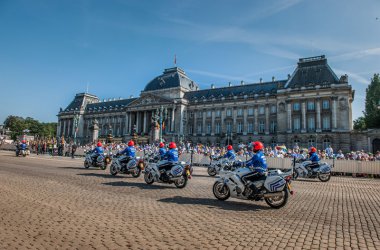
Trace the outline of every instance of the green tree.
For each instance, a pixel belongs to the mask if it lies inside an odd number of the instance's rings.
[[[374,76],[371,80],[371,82],[367,88],[366,91],[365,112],[364,111],[365,123],[368,129],[369,128],[380,128],[380,79],[379,74],[374,74]]]
[[[355,130],[364,130],[368,127],[366,127],[365,119],[364,117],[361,117],[357,118],[357,119],[353,121],[354,126],[353,126]]]
[[[26,125],[25,121],[22,117],[10,115],[11,116],[8,116],[4,122],[5,127],[9,128],[11,131],[11,138],[14,140],[16,140],[18,136],[22,135],[23,133],[22,131],[26,129],[27,128]]]

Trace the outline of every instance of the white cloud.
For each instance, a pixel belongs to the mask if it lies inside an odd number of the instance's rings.
[[[357,59],[369,56],[380,56],[380,47],[376,47],[378,48],[372,48],[363,50],[355,51],[338,55],[330,57],[330,60],[339,61],[346,61],[350,60]]]
[[[370,80],[363,77],[356,73],[347,71],[346,70],[342,70],[334,68],[335,69],[333,69],[336,74],[341,75],[347,74],[349,78],[351,78],[358,83],[365,84],[363,85],[368,85],[370,82]],[[350,79],[349,82],[351,82]]]

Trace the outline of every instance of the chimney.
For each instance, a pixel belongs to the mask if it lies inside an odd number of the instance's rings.
[[[261,78],[260,78],[260,82],[261,84],[263,79]]]
[[[273,75],[272,77],[272,82],[276,81],[275,80],[275,77]]]
[[[230,88],[232,85],[232,83],[230,81],[228,85]]]
[[[214,84],[211,84],[211,89],[214,89],[215,88]]]
[[[245,83],[242,79],[241,84],[242,85],[246,84]]]

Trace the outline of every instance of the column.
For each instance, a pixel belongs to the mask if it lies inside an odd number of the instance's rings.
[[[237,120],[236,122],[237,118],[237,110],[236,108],[232,108],[232,112],[233,120],[232,128],[231,132],[233,132],[237,133]]]
[[[268,135],[269,133],[269,106],[267,103],[265,106],[265,134]]]
[[[223,109],[222,107],[221,112],[221,123],[220,134],[224,134],[226,131],[224,123],[225,117],[226,114],[224,113],[226,112],[224,107]]]
[[[207,131],[206,126],[206,112],[204,109],[202,112],[202,136],[205,136],[206,134],[206,129]]]
[[[124,135],[128,134],[129,128],[128,130],[129,122],[129,112],[126,112],[125,119],[125,127],[124,125],[125,128]]]
[[[172,111],[171,120],[171,128],[170,126],[171,132],[175,132],[175,107],[173,107],[171,113]]]
[[[147,124],[147,111],[144,111],[143,129],[144,135],[146,133],[147,129],[146,130]]]
[[[57,132],[56,137],[60,137],[61,127],[61,120],[60,118],[57,124]]]
[[[137,111],[136,114],[136,133],[139,133],[140,131],[140,126],[139,128],[140,124],[140,112]]]
[[[211,136],[214,136],[215,134],[215,110],[212,109],[211,112]]]
[[[316,132],[321,132],[321,111],[320,102],[320,98],[317,98],[316,101],[316,116],[317,114],[316,121],[317,121],[316,128]]]
[[[180,135],[184,135],[185,134],[184,131],[185,127],[184,129],[184,117],[185,107],[182,105],[181,104],[179,108],[180,114],[180,120],[179,131]]]
[[[288,133],[292,133],[292,109],[291,111],[292,106],[290,101],[287,101],[287,121],[288,129],[287,131]]]
[[[68,120],[64,119],[63,124],[63,132],[62,134],[65,138],[67,134],[66,132],[67,122],[67,121]]]
[[[247,114],[248,110],[247,112],[247,107],[243,107],[243,135],[247,135],[247,126],[248,128]]]
[[[254,135],[257,135],[258,133],[258,108],[257,104],[254,108]]]
[[[332,105],[332,124],[333,122],[332,130],[338,129],[337,128],[337,109],[336,111],[337,107],[337,97],[332,97],[333,102]]]
[[[197,111],[195,110],[193,110],[193,124],[194,122],[193,127],[193,135],[196,136],[197,132]]]
[[[300,104],[302,105],[301,109],[302,121],[302,126],[301,133],[305,133],[306,131],[306,102],[304,101]]]
[[[133,113],[132,112],[128,112],[127,117],[128,115],[128,128],[127,133],[130,134],[131,134],[132,126],[132,117]]]

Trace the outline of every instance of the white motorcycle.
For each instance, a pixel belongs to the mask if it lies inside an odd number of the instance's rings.
[[[188,180],[191,179],[191,175],[193,170],[190,164],[188,164],[185,162],[179,162],[175,164],[168,170],[164,168],[159,169],[159,165],[165,162],[161,161],[157,163],[149,163],[145,170],[144,179],[147,184],[152,184],[155,182],[172,184],[173,182],[177,188],[184,188],[187,184]]]
[[[116,155],[113,159],[110,168],[110,174],[114,176],[119,173],[126,174],[131,174],[134,178],[138,178],[141,174],[141,173],[144,169],[145,164],[143,159],[139,157],[134,157],[132,158],[126,163],[123,162],[125,156],[121,155],[121,156]]]
[[[329,181],[331,177],[331,171],[334,164],[331,167],[328,163],[324,162],[320,162],[318,167],[309,167],[309,165],[313,163],[312,162],[307,160],[298,159],[294,158],[293,166],[294,168],[294,180],[300,177],[307,178],[318,178],[320,181],[325,182]]]
[[[208,168],[207,167],[207,172],[209,175],[210,176],[214,176],[218,174],[221,170],[230,171],[234,171],[236,168],[235,163],[237,162],[241,162],[240,160],[236,161],[232,159],[221,157],[223,156],[214,156],[211,158],[211,162]]]
[[[92,154],[90,150],[89,152],[86,153],[85,157],[84,166],[86,169],[90,167],[98,167],[103,170],[105,170],[107,166],[111,161],[111,157],[110,156],[105,154],[101,154],[96,157],[93,156],[93,152]]]
[[[286,205],[288,200],[289,194],[293,194],[290,183],[292,178],[291,175],[283,177],[282,175],[274,174],[270,174],[265,177],[265,180],[260,180],[252,182],[248,181],[245,183],[242,178],[244,176],[252,172],[252,170],[246,167],[241,167],[232,172],[230,171],[220,171],[220,175],[221,177],[216,180],[213,186],[213,192],[215,197],[219,200],[225,201],[230,197],[247,200],[254,200],[258,201],[264,199],[267,204],[273,208],[280,208]],[[259,192],[255,193],[250,187],[253,183]]]

